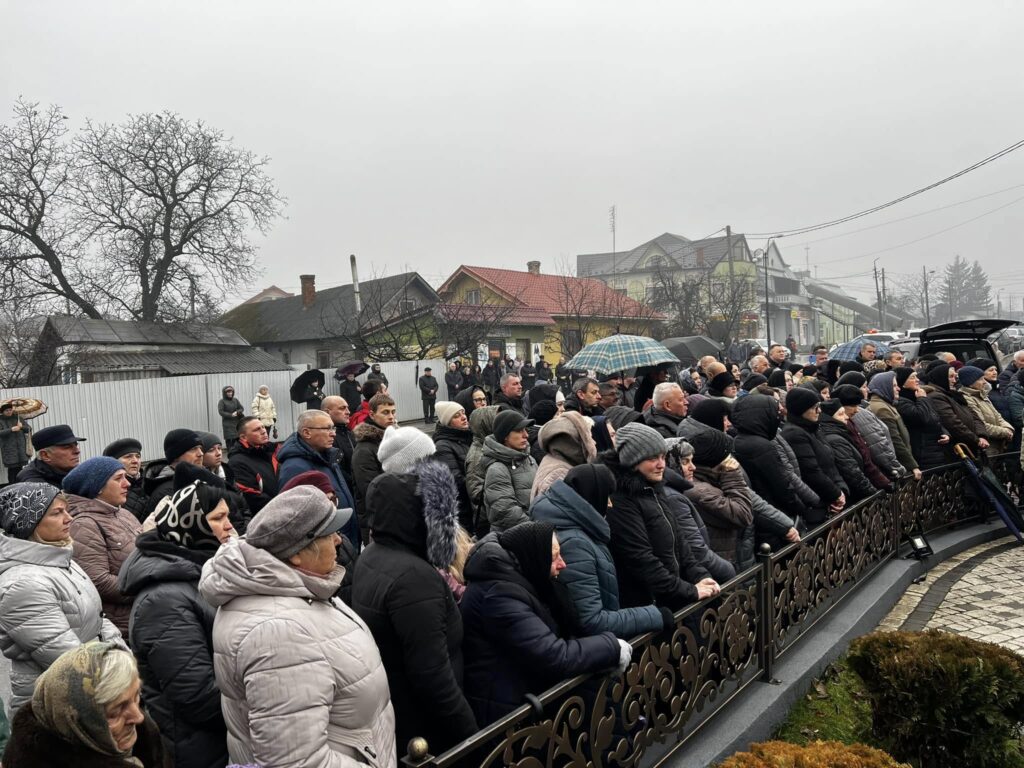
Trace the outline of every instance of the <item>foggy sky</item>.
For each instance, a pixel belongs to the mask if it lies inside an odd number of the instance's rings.
[[[361,277],[415,268],[436,286],[461,263],[520,268],[535,258],[550,272],[579,253],[611,250],[608,206],[617,205],[617,247],[625,250],[666,231],[696,239],[730,224],[735,232],[773,232],[828,220],[898,197],[1024,138],[1024,82],[1020,51],[1024,4],[1017,2],[604,2],[307,2],[0,0],[0,119],[7,121],[15,97],[61,105],[76,128],[85,119],[119,121],[128,113],[169,110],[219,126],[240,145],[273,158],[270,171],[290,205],[267,238],[257,237],[263,272],[242,297],[273,283],[294,292],[300,272],[316,273],[319,287],[349,282],[348,253],[359,256]],[[779,242],[784,257],[798,267],[809,264],[863,298],[874,288],[870,272],[875,257],[891,278],[940,266],[957,254],[979,260],[1015,307],[1024,301],[1024,266],[1019,255],[1024,204],[1024,149],[952,183],[853,224]],[[842,237],[833,236],[951,204],[947,209]],[[873,255],[1000,208],[1007,207],[933,238]]]

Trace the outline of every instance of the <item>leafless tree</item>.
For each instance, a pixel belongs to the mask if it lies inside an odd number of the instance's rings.
[[[738,274],[731,278],[716,274],[712,268],[694,272],[659,267],[653,275],[650,303],[666,315],[665,336],[682,336],[705,335],[724,343],[738,334],[744,314],[755,309],[757,301],[753,278],[748,275]]]
[[[180,321],[215,312],[228,289],[251,284],[258,273],[249,232],[254,227],[265,234],[285,202],[266,173],[268,159],[236,147],[218,129],[168,113],[130,116],[120,125],[86,123],[84,129],[69,141],[65,119],[58,106],[41,111],[38,104],[18,101],[11,124],[0,127],[0,239],[3,298],[48,297],[94,319],[107,315],[147,321]]]

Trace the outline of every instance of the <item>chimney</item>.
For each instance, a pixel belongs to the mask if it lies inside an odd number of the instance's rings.
[[[353,292],[355,311],[357,315],[361,315],[361,300],[360,287],[357,270],[356,256],[352,253],[350,256],[350,265],[352,277]]]
[[[528,261],[527,264],[527,269],[530,274],[536,275],[540,275],[540,261]]]
[[[315,275],[310,274],[308,275],[300,275],[301,292],[303,308],[308,308],[314,303],[316,295],[315,280]]]

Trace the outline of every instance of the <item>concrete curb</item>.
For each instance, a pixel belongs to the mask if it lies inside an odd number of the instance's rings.
[[[940,533],[928,538],[935,554],[923,563],[913,559],[893,559],[817,624],[773,670],[778,684],[757,682],[751,686],[663,765],[678,768],[715,765],[737,751],[745,750],[751,743],[770,739],[785,719],[790,709],[828,665],[844,653],[852,640],[875,629],[901,597],[912,581],[939,563],[972,547],[1008,535],[1006,528],[998,521]]]

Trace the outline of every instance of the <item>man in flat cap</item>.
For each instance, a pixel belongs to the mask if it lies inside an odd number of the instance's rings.
[[[21,471],[16,478],[16,482],[40,482],[49,484],[60,488],[64,478],[71,470],[78,466],[80,459],[80,449],[79,442],[84,442],[85,438],[76,437],[70,425],[57,425],[37,430],[32,437],[32,443],[37,455]]]

